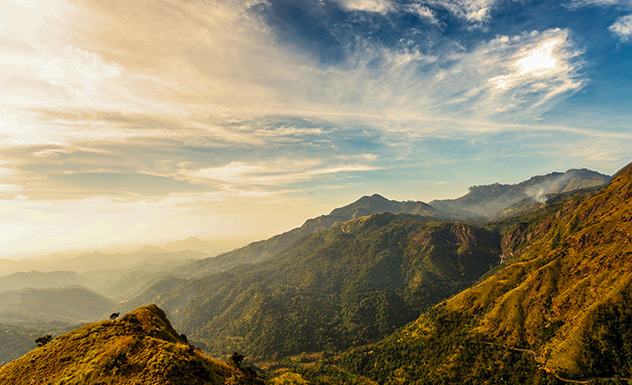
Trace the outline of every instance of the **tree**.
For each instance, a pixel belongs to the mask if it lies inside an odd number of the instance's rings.
[[[114,312],[116,313],[112,313],[109,318],[111,319],[109,320],[115,320],[119,317],[120,313],[121,312]]]
[[[245,357],[245,356],[236,352],[235,352],[230,356],[230,360],[235,364],[235,366],[239,368],[241,363]]]
[[[51,341],[52,341],[53,337],[52,335],[46,335],[36,339],[35,341],[38,347],[42,347],[43,346]]]

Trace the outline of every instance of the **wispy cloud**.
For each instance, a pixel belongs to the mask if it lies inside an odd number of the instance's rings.
[[[627,43],[631,41],[632,37],[632,15],[627,15],[617,19],[615,23],[609,27],[609,30],[619,37],[622,42]]]
[[[517,44],[519,48],[507,57],[506,73],[488,79],[493,86],[493,91],[500,94],[511,94],[512,105],[531,103],[532,107],[541,106],[554,97],[567,92],[574,92],[582,88],[585,83],[581,71],[583,62],[581,58],[583,52],[574,45],[570,39],[569,32],[565,30],[555,29],[533,34],[513,38],[513,43],[508,37],[503,37],[492,43],[500,47]]]
[[[264,186],[277,187],[308,180],[328,175],[335,175],[339,177],[343,174],[380,170],[382,167],[363,164],[347,164],[323,167],[322,161],[301,161],[287,159],[276,161],[277,165],[273,167],[260,164],[249,164],[241,162],[232,162],[220,167],[214,167],[188,172],[189,176],[196,177],[218,182],[241,186]]]
[[[449,10],[456,16],[464,19],[473,24],[478,24],[479,25],[490,20],[491,16],[491,11],[498,1],[499,0],[458,0],[454,1],[448,0],[429,0],[427,4],[443,7]]]
[[[342,7],[348,10],[353,11],[372,12],[376,13],[385,14],[393,10],[395,5],[389,0],[338,0],[338,1]]]
[[[402,4],[389,0],[337,0],[343,9],[350,11],[355,11],[376,13],[384,15],[390,12],[408,12],[414,14],[435,24],[440,24],[435,12],[433,9],[447,10],[457,17],[464,20],[473,25],[481,25],[491,19],[491,12],[498,0],[427,0],[417,1],[406,4]]]
[[[403,7],[404,10],[413,14],[424,20],[426,20],[434,24],[441,24],[437,17],[435,11],[426,5],[418,3],[413,3],[407,5]]]
[[[572,7],[602,6],[615,6],[632,7],[632,3],[628,0],[570,0],[569,5]]]

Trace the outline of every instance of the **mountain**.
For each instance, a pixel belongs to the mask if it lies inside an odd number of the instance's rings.
[[[48,263],[36,260],[28,259],[15,260],[7,259],[0,258],[0,276],[9,275],[18,272],[25,272],[40,269],[44,266],[48,266]]]
[[[261,262],[269,259],[303,237],[304,236],[328,229],[342,222],[377,213],[387,212],[395,214],[400,213],[405,213],[423,215],[430,219],[436,218],[438,214],[428,205],[422,202],[401,202],[389,200],[377,194],[370,196],[365,196],[346,206],[335,209],[329,214],[307,220],[302,226],[262,241],[255,242],[233,251],[211,258],[207,258],[193,263],[175,271],[176,275],[188,277],[201,277],[213,273],[226,270],[240,264]]]
[[[5,291],[13,291],[25,288],[43,288],[62,287],[72,285],[79,285],[83,283],[82,279],[76,272],[68,271],[55,271],[47,273],[36,271],[31,271],[29,272],[19,272],[2,277],[0,277],[0,292]]]
[[[24,288],[44,288],[63,287],[73,285],[81,285],[115,300],[126,300],[136,295],[151,283],[163,277],[177,267],[207,256],[205,253],[190,250],[170,251],[154,248],[145,248],[141,251],[126,253],[105,253],[99,252],[85,253],[78,255],[55,255],[47,257],[39,264],[34,261],[11,261],[7,265],[7,271],[20,270],[29,267],[37,266],[36,270],[21,271],[0,277],[0,292],[10,290],[14,291]]]
[[[558,194],[569,193],[577,190],[598,188],[608,183],[611,177],[590,170],[582,169],[533,177],[528,180],[515,185],[507,185],[497,184],[472,187],[469,193],[460,198],[452,200],[434,200],[429,204],[418,201],[407,201],[403,202],[386,199],[378,194],[363,197],[349,205],[334,209],[329,214],[308,220],[300,227],[265,240],[252,243],[246,246],[213,258],[206,258],[175,270],[174,274],[184,277],[201,277],[208,274],[225,270],[243,263],[256,263],[267,260],[304,236],[328,229],[339,223],[365,216],[386,212],[394,214],[403,213],[421,215],[430,220],[472,222],[480,223],[530,212],[540,207],[548,197]]]
[[[165,252],[141,251],[129,253],[111,253],[113,254],[99,252],[87,253],[67,259],[59,261],[51,265],[58,270],[68,270],[82,273],[97,270],[117,270],[144,269],[154,267],[158,270],[164,263],[183,262],[201,258],[206,256],[203,252],[189,250],[172,252]]]
[[[43,384],[168,384],[257,384],[262,382],[249,371],[209,358],[187,342],[186,336],[176,333],[162,310],[153,304],[136,309],[118,320],[93,323],[60,336],[20,358],[0,368],[0,383],[7,385],[17,385],[38,383]]]
[[[473,186],[467,194],[457,199],[439,200],[430,201],[430,205],[436,210],[460,219],[472,219],[493,220],[506,215],[506,210],[515,205],[525,201],[536,204],[545,201],[551,195],[567,193],[583,189],[599,188],[606,184],[610,181],[610,177],[588,169],[572,169],[562,173],[555,172],[546,175],[536,176],[525,181],[514,185],[496,183],[491,185]]]
[[[115,306],[114,302],[82,287],[67,287],[63,288],[35,289],[28,288],[16,291],[9,291],[0,293],[0,322],[18,325],[31,326],[53,321],[75,324],[101,318],[105,315]]]
[[[175,323],[195,341],[216,355],[238,350],[252,356],[272,357],[326,349],[342,349],[375,341],[416,318],[426,308],[470,285],[500,261],[500,239],[493,232],[463,224],[428,222],[423,217],[382,213],[341,223],[328,230],[305,236],[268,261],[251,265],[245,265],[195,280],[175,279],[162,281],[151,287],[141,296],[124,305],[132,308],[138,303],[154,301],[171,313]]]
[[[178,241],[174,241],[162,246],[166,250],[172,251],[189,250],[197,251],[207,253],[213,252],[217,249],[217,245],[213,243],[203,241],[197,237],[192,236],[186,239]]]
[[[505,263],[481,282],[425,312],[420,318],[377,344],[350,352],[334,364],[355,375],[365,376],[383,384],[406,383],[522,383],[543,384],[602,379],[632,378],[632,212],[632,164],[617,174],[607,188],[597,193],[570,197],[555,207],[502,225],[506,226],[502,243]]]

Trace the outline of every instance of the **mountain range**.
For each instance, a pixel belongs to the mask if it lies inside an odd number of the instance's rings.
[[[506,258],[501,239],[506,230],[501,223],[484,228],[458,223],[455,215],[446,215],[424,202],[396,202],[375,194],[333,211],[328,215],[309,220],[300,228],[214,258],[200,260],[151,286],[142,294],[118,307],[123,312],[149,302],[156,302],[170,313],[176,325],[187,333],[194,341],[215,354],[225,354],[236,349],[260,358],[280,357],[307,351],[331,349],[339,350],[376,341],[414,319],[425,309],[469,286]],[[547,205],[545,196],[552,202],[565,200],[574,186],[594,187],[610,178],[588,170],[570,170],[566,173],[556,173],[533,178],[517,185],[500,185],[474,188],[456,204],[450,200],[442,203],[454,207],[470,202],[472,207],[488,207],[489,221],[514,206],[522,204],[522,212],[531,212]],[[472,218],[470,208],[463,218]],[[476,216],[474,224],[482,219]]]
[[[295,374],[318,383],[331,383],[332,376],[347,383],[372,383],[389,384],[412,383],[434,384],[455,383],[559,384],[571,382],[586,383],[610,383],[614,381],[632,381],[632,273],[629,267],[632,260],[632,166],[628,166],[616,175],[608,187],[596,193],[572,195],[530,215],[519,217],[499,225],[503,229],[502,250],[504,261],[477,284],[427,310],[417,319],[376,344],[351,350],[339,356],[320,362],[317,370],[301,365],[294,365]]]
[[[632,347],[630,302],[632,277],[629,272],[632,207],[632,167],[628,166],[612,178],[587,170],[572,170],[535,177],[516,185],[474,186],[463,198],[425,203],[391,201],[379,195],[366,196],[327,215],[308,220],[301,227],[219,256],[176,265],[166,275],[145,277],[149,283],[137,295],[109,309],[133,312],[147,303],[158,303],[191,342],[217,356],[239,351],[255,359],[265,359],[269,383],[438,383],[556,383],[593,378],[631,377]],[[119,281],[136,287],[133,275]],[[6,325],[5,330],[29,334]]]
[[[419,215],[431,220],[472,222],[479,223],[528,212],[537,209],[550,197],[579,190],[599,188],[609,182],[609,176],[585,169],[572,169],[562,173],[557,172],[535,177],[515,185],[496,184],[484,186],[475,186],[463,197],[452,200],[434,200],[429,204],[418,201],[407,201],[403,202],[390,200],[378,194],[363,197],[346,206],[335,209],[328,214],[307,220],[302,226],[263,241],[255,242],[246,246],[213,258],[207,258],[175,270],[175,274],[188,277],[199,277],[212,273],[225,270],[243,263],[257,263],[270,258],[304,236],[310,234],[328,229],[339,223],[364,216],[386,212],[396,214],[402,213]]]

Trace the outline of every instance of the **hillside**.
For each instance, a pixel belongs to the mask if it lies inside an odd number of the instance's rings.
[[[274,357],[303,352],[327,349],[342,349],[375,341],[414,319],[426,308],[470,285],[500,261],[500,242],[495,233],[468,225],[427,222],[422,217],[384,213],[341,223],[326,231],[306,236],[267,262],[243,266],[195,280],[173,279],[160,282],[153,286],[143,295],[126,305],[132,307],[143,301],[154,301],[172,313],[176,325],[214,354],[222,354],[237,350],[252,356]]]
[[[74,324],[91,321],[102,318],[115,306],[114,302],[82,287],[67,287],[63,288],[37,289],[25,289],[0,293],[0,322],[18,325],[35,326],[53,321]]]
[[[554,211],[549,210],[514,223],[513,228],[508,228],[503,239],[503,255],[507,260],[504,266],[480,283],[451,298],[422,315],[419,319],[372,347],[351,352],[339,362],[350,372],[367,376],[381,383],[406,383],[414,380],[423,383],[490,383],[504,378],[506,383],[555,383],[560,378],[582,379],[593,378],[632,377],[632,269],[632,165],[618,173],[607,188],[592,196],[570,198]]]
[[[164,312],[153,304],[134,310],[117,321],[104,321],[87,325],[58,337],[47,344],[0,368],[0,383],[5,385],[40,384],[190,384],[256,384],[260,382],[247,371],[243,371],[233,366],[209,358],[187,342],[186,337],[177,333],[167,319]]]

